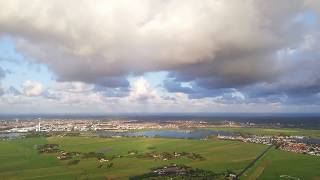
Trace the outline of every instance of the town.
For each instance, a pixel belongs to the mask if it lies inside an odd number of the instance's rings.
[[[41,132],[45,133],[56,132],[119,132],[125,132],[145,130],[172,130],[176,129],[184,130],[205,129],[221,127],[228,128],[255,127],[255,124],[251,123],[241,123],[230,121],[224,121],[217,124],[210,123],[205,121],[189,120],[155,121],[124,120],[118,119],[105,120],[65,119],[45,119],[37,118],[39,119],[25,120],[14,120],[0,121],[0,133],[28,133]],[[240,141],[250,143],[255,143],[269,145],[274,145],[279,149],[286,151],[311,155],[320,156],[320,146],[319,139],[317,139],[317,143],[310,143],[305,140],[309,137],[301,136],[286,136],[282,135],[274,136],[251,135],[238,133],[225,135],[217,134],[217,138],[220,140],[227,140]]]
[[[294,152],[297,153],[301,153],[311,155],[320,156],[320,146],[319,144],[315,144],[305,143],[301,142],[307,137],[301,136],[259,136],[255,135],[249,136],[240,136],[242,135],[234,136],[225,136],[217,135],[218,139],[223,140],[232,140],[245,142],[261,144],[270,145],[274,145],[279,149],[286,151]]]
[[[149,121],[127,120],[90,120],[68,119],[45,119],[37,118],[39,119],[25,120],[6,120],[0,121],[0,132],[31,132],[35,131],[48,132],[56,132],[87,131],[120,131],[118,132],[134,130],[151,129],[188,129],[199,128],[222,127],[240,127],[240,125],[233,122],[227,122],[227,121],[220,125],[211,124],[205,121],[187,120],[161,121]]]

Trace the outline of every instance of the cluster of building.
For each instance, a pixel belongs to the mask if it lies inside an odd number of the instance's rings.
[[[211,127],[211,125],[204,121],[156,121],[148,122],[133,120],[70,120],[58,119],[56,120],[52,119],[48,120],[38,119],[33,120],[24,120],[8,121],[4,121],[0,123],[0,132],[32,132],[36,131],[47,132],[53,132],[90,131],[125,131],[147,129],[181,129],[200,128],[204,128]]]
[[[166,152],[159,152],[153,151],[155,152],[148,152],[141,156],[139,156],[145,158],[145,157],[149,158],[153,158],[155,160],[161,160],[165,161],[169,160],[176,159],[183,157],[185,157],[194,160],[202,160],[206,159],[199,154],[186,152],[172,152],[174,153]]]
[[[226,127],[238,127],[239,124],[232,122],[225,121],[225,122],[219,125],[213,125],[205,121],[187,120],[163,121],[149,121],[127,120],[95,120],[61,119],[52,119],[44,120],[39,118],[39,119],[28,120],[0,121],[0,132],[13,133],[36,132],[70,132],[93,131],[113,131],[120,132],[133,130],[150,129],[182,129],[205,128],[221,126]],[[287,151],[320,156],[320,143],[316,144],[308,143],[304,142],[305,137],[299,136],[242,136],[238,135],[224,136],[218,135],[218,139],[229,140],[236,140],[244,142],[256,143],[268,145],[276,144],[278,148]]]
[[[186,174],[187,172],[190,168],[185,166],[179,166],[175,164],[174,164],[170,166],[166,166],[153,170],[153,174],[154,173],[161,176],[163,175],[178,174],[176,175]]]
[[[51,119],[49,120],[35,119],[37,120],[19,120],[2,122],[0,125],[0,129],[4,132],[21,132],[19,133],[28,132],[58,132],[83,131],[87,131],[94,130],[95,128],[95,124],[97,124],[97,121],[89,120],[66,120],[62,119],[56,120]]]
[[[178,121],[154,121],[150,122],[150,121],[146,122],[134,120],[113,120],[111,121],[104,121],[97,123],[94,130],[123,131],[133,130],[150,129],[181,129],[198,128],[202,128],[209,127],[209,123],[202,121],[182,121],[184,120]]]
[[[311,155],[320,156],[320,146],[318,145],[311,145],[303,143],[285,142],[279,147],[279,148],[283,150],[288,151],[299,153],[307,154]]]
[[[158,129],[162,127],[157,123],[155,122],[141,122],[134,120],[113,120],[111,121],[102,121],[95,124],[94,130],[97,131],[125,131],[132,130],[149,129]]]
[[[46,119],[36,118],[38,119],[10,120],[0,120],[0,132],[17,132],[21,133],[26,132],[32,132],[36,131],[51,132],[60,131],[58,132],[83,131],[125,131],[147,129],[186,129],[199,128],[222,127],[251,127],[256,125],[252,123],[244,123],[229,121],[225,120],[217,122],[211,122],[199,120],[167,120],[143,121],[139,120],[109,119],[102,120],[88,119]]]
[[[249,136],[239,136],[241,135],[233,136],[224,136],[218,135],[218,139],[225,140],[235,140],[245,142],[261,144],[270,145],[276,145],[279,149],[292,152],[299,153],[307,154],[311,155],[320,156],[320,144],[314,144],[302,142],[308,137],[300,136],[255,136],[257,135]]]

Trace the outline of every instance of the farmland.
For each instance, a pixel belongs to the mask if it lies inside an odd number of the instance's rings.
[[[257,162],[255,166],[248,171],[247,174],[244,174],[243,179],[258,179],[256,178],[263,179],[319,179],[320,177],[318,168],[320,165],[320,159],[318,156],[317,158],[300,154],[298,154],[272,149],[259,161]]]
[[[291,136],[307,136],[319,138],[320,136],[320,131],[318,130],[311,129],[307,129],[287,128],[258,128],[252,127],[254,128],[238,127],[216,127],[214,128],[209,128],[212,130],[222,131],[235,132],[245,134],[264,135],[272,135],[276,136],[280,135]]]
[[[9,141],[0,141],[0,179],[109,179],[126,179],[149,172],[151,168],[172,164],[182,164],[194,168],[199,168],[205,170],[209,170],[218,173],[225,173],[229,171],[237,173],[243,169],[261,153],[267,146],[259,144],[255,144],[232,141],[220,141],[215,139],[199,140],[164,138],[125,137],[111,138],[87,137],[64,137],[55,136],[51,137],[41,137],[21,139]],[[317,157],[313,157],[275,150],[270,150],[255,166],[247,171],[242,178],[260,177],[265,179],[278,178],[282,175],[288,175],[296,177],[307,177],[307,179],[315,179],[320,177],[320,173],[316,171],[320,164],[320,159]],[[92,152],[103,153],[106,159],[111,159],[111,157],[119,157],[111,160],[113,167],[103,166],[99,168],[100,162],[95,158],[81,158],[83,156],[73,157],[74,160],[79,160],[79,163],[70,166],[69,160],[64,161],[57,159],[58,153],[38,153],[37,146],[46,144],[57,144],[61,150],[68,152],[78,152],[82,154]],[[150,158],[141,158],[140,156],[149,152],[169,153],[178,152],[185,152],[200,155],[203,159],[193,159],[186,156],[166,160]],[[303,166],[308,165],[308,168],[299,168],[299,165]],[[136,152],[132,154],[128,152]]]

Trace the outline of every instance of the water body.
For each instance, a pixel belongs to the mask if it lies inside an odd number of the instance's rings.
[[[206,129],[198,129],[194,130],[153,130],[133,132],[127,131],[129,132],[124,132],[104,131],[96,132],[97,135],[101,137],[112,137],[116,136],[131,137],[166,137],[170,138],[191,139],[204,139],[209,137],[210,136],[215,136],[219,135],[226,136],[235,136],[239,135],[238,133],[225,131],[218,131]],[[25,137],[26,133],[18,133],[14,132],[6,133],[2,132],[1,134],[0,132],[0,140],[3,139],[9,139],[9,140],[22,138]],[[305,137],[303,138],[295,138],[296,142],[299,142],[309,144],[316,144],[320,145],[320,138],[315,138]]]
[[[191,130],[193,131],[187,130],[149,130],[149,131],[129,132],[113,132],[109,131],[97,132],[98,136],[105,137],[121,136],[132,137],[165,137],[174,138],[195,139],[203,139],[213,135],[220,135],[218,134],[225,136],[232,136],[237,135],[236,133],[224,131],[204,130]]]
[[[0,139],[11,139],[9,140],[13,139],[17,139],[22,138],[25,136],[25,133],[21,133],[9,132],[11,133],[7,132],[9,133],[0,133]]]
[[[97,135],[101,137],[112,137],[116,136],[131,137],[166,137],[171,138],[190,139],[204,139],[209,137],[210,136],[215,136],[219,135],[226,136],[236,136],[240,134],[234,132],[220,131],[211,130],[203,129],[197,129],[195,130],[151,130],[147,131],[131,132],[123,132],[105,131],[97,132]],[[320,144],[320,139],[314,138],[305,137],[301,139],[299,138],[295,138],[296,142],[304,143],[309,144]]]

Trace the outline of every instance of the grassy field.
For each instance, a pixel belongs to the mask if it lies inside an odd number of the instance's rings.
[[[291,136],[289,135],[298,136],[307,136],[319,138],[320,136],[320,130],[299,129],[289,128],[246,128],[236,128],[223,127],[219,128],[211,128],[209,129],[216,130],[225,131],[242,133],[246,134],[263,135],[286,135]]]
[[[183,164],[196,168],[200,168],[217,172],[224,172],[228,169],[235,172],[239,172],[267,147],[263,145],[237,142],[233,141],[220,141],[212,139],[206,140],[173,139],[165,138],[109,138],[87,137],[50,137],[48,138],[31,138],[9,141],[0,141],[0,179],[106,179],[128,179],[129,176],[139,175],[148,172],[151,168],[172,163]],[[315,171],[320,165],[320,159],[315,157],[284,152],[276,150],[272,150],[253,168],[245,174],[245,178],[254,176],[269,179],[283,174],[297,176],[291,172],[301,175],[307,174],[309,179],[320,177],[320,172]],[[114,155],[124,155],[111,161],[115,164],[112,168],[96,168],[100,164],[96,158],[80,159],[80,163],[76,165],[67,165],[67,161],[62,161],[57,159],[55,154],[37,154],[36,145],[47,143],[55,143],[60,145],[60,149],[68,151],[89,152],[104,152],[107,157]],[[139,154],[152,151],[163,152],[192,152],[203,155],[206,160],[192,160],[185,157],[166,161],[143,158],[139,158],[134,155],[128,155],[129,150],[137,150]],[[264,168],[261,174],[259,172],[260,162]],[[299,165],[308,165],[308,169],[303,166]]]
[[[318,157],[309,156],[301,154],[298,154],[277,150],[273,148],[273,149],[268,152],[261,160],[256,163],[254,167],[249,170],[241,179],[246,179],[251,180],[260,179],[264,180],[275,179],[298,179],[303,180],[305,179],[316,180],[320,179],[320,174],[319,170],[320,164],[320,158]]]

